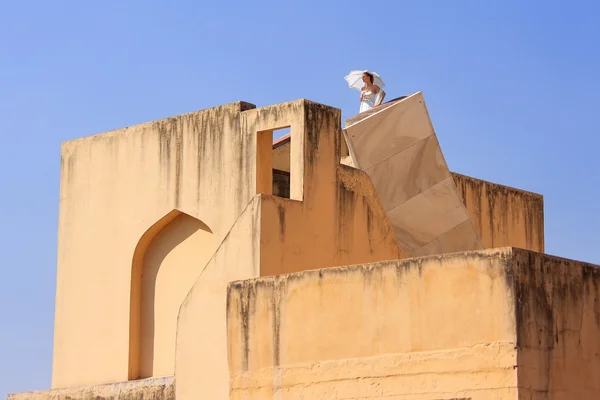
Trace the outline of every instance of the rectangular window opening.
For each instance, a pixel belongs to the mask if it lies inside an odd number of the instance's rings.
[[[290,160],[291,142],[290,127],[273,131],[272,168],[272,193],[276,196],[290,199]]]
[[[290,158],[291,142],[290,127],[276,129],[267,131],[262,131],[257,133],[257,193],[269,194],[280,197],[286,198],[290,198],[291,181],[290,178],[291,167]]]

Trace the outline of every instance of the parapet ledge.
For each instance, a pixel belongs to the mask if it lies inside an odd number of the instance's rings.
[[[471,182],[474,184],[483,183],[491,185],[495,187],[500,187],[504,190],[515,192],[526,196],[533,197],[543,200],[544,197],[543,194],[526,190],[503,184],[482,179],[451,171],[452,175],[458,176],[465,181]]]
[[[43,391],[27,392],[9,394],[6,400],[57,400],[61,399],[80,400],[109,400],[148,399],[174,400],[175,396],[174,377],[172,376],[152,378],[123,382],[84,386],[61,388]]]
[[[228,291],[237,288],[259,284],[266,284],[290,280],[294,280],[311,277],[316,277],[320,279],[326,274],[330,275],[351,273],[360,271],[369,272],[394,264],[398,268],[407,270],[416,267],[420,272],[424,266],[436,266],[443,267],[446,262],[451,263],[461,262],[467,265],[474,262],[482,262],[494,260],[500,260],[507,265],[511,264],[513,271],[519,270],[525,272],[521,269],[548,264],[555,264],[572,265],[592,271],[600,278],[600,266],[581,261],[564,258],[515,247],[501,247],[482,250],[438,254],[400,259],[393,259],[371,263],[347,265],[308,270],[286,274],[268,276],[255,278],[248,280],[230,282]],[[522,260],[529,260],[523,265]]]
[[[237,101],[230,103],[193,111],[177,115],[144,122],[125,127],[113,129],[108,131],[101,132],[64,141],[61,144],[62,151],[79,142],[92,139],[109,137],[130,129],[143,127],[147,125],[151,125],[158,122],[172,119],[181,118],[190,115],[209,110],[221,108],[225,108],[238,107],[240,112],[255,109],[256,105],[252,103],[244,101]]]

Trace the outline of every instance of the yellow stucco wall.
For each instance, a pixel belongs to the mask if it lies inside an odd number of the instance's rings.
[[[600,395],[600,313],[600,266],[547,255],[515,250],[513,254],[512,265],[515,297],[518,305],[515,312],[515,319],[519,327],[517,334],[518,353],[517,359],[520,400],[539,399],[567,400],[576,399],[597,399]]]
[[[291,145],[283,146],[291,150],[290,164],[291,186],[299,177],[293,173],[297,167],[293,160],[302,159],[303,201],[270,196],[268,191],[262,200],[261,249],[261,275],[271,275],[325,267],[394,259],[403,257],[393,232],[370,179],[364,172],[340,164],[341,142],[341,112],[337,109],[310,102],[306,102],[303,110],[290,108],[274,112],[274,108],[261,108],[244,112],[244,117],[255,124],[275,126],[284,125],[280,120],[289,115],[305,128],[302,133],[291,126]],[[278,147],[273,153],[274,167],[276,159],[285,155]],[[303,151],[302,158],[295,154],[301,147]],[[249,123],[248,129],[261,130]],[[268,143],[268,151],[273,147]],[[300,146],[294,147],[298,141]]]
[[[229,346],[232,399],[307,398],[368,398],[437,399],[465,397],[503,399],[514,398],[516,383],[513,308],[502,272],[503,260],[497,251],[489,253],[460,254],[320,270],[230,284],[228,318]]]
[[[180,214],[161,230],[153,240],[145,253],[141,283],[140,343],[139,352],[139,377],[144,378],[155,376],[167,376],[174,374],[176,331],[176,324],[180,306],[198,276],[199,266],[205,265],[211,257],[217,245],[214,235],[202,222],[185,214]]]
[[[205,398],[226,398],[228,394],[229,371],[227,366],[226,291],[227,284],[241,275],[269,275],[314,268],[397,258],[400,254],[392,231],[378,202],[370,181],[362,172],[339,165],[339,145],[340,141],[339,110],[306,101],[301,101],[246,111],[242,114],[242,125],[248,134],[257,133],[258,154],[268,158],[272,153],[271,141],[261,141],[260,135],[269,136],[272,128],[291,126],[292,141],[291,166],[292,200],[270,196],[271,185],[268,181],[266,171],[257,182],[257,190],[266,192],[256,196],[234,226],[197,280],[181,308],[177,328],[176,388],[178,400]],[[270,172],[273,159],[257,163],[258,167]]]
[[[511,248],[503,248],[476,252],[451,254],[297,273],[232,283],[229,287],[228,330],[231,399],[308,398],[350,398],[445,399],[456,398],[489,399],[570,398],[593,399],[600,389],[600,383],[592,377],[600,371],[600,359],[597,339],[600,335],[599,302],[600,267]]]
[[[543,199],[542,195],[497,184],[459,174],[453,172],[452,176],[469,215],[478,234],[486,248],[503,247],[517,247],[538,252],[544,252],[544,218]]]
[[[336,170],[335,185],[323,186],[315,190],[317,197],[306,195],[304,203],[266,195],[262,201],[263,207],[261,237],[261,276],[295,272],[304,270],[401,258],[403,254],[399,248],[385,212],[379,204],[373,187],[367,176],[360,171],[341,166]],[[321,177],[330,178],[324,173]]]
[[[200,221],[212,231],[214,237],[204,243],[200,258],[192,258],[184,268],[193,268],[197,276],[204,265],[201,259],[213,253],[255,193],[256,149],[250,138],[241,134],[240,111],[254,106],[245,103],[235,103],[172,118],[143,124],[68,142],[63,145],[62,156],[58,243],[57,284],[52,388],[123,381],[140,376],[139,365],[140,318],[140,304],[135,304],[142,290],[136,282],[142,277],[142,268],[131,268],[143,264],[146,248],[170,220],[182,212]],[[183,296],[180,290],[172,290],[172,302]],[[164,350],[174,355],[174,342]]]
[[[208,263],[204,267],[181,306],[177,323],[177,328],[175,368],[177,400],[194,399],[226,399],[228,395],[228,384],[229,380],[228,367],[226,318],[227,284],[234,280],[258,277],[260,269],[260,252],[261,196],[256,195],[250,202]]]
[[[244,210],[254,225],[238,229],[255,230],[260,239],[237,256],[249,258],[241,277],[253,277],[255,269],[265,275],[314,268],[398,258],[400,253],[369,180],[362,172],[339,165],[341,131],[339,110],[304,100],[256,109],[246,103],[236,103],[71,141],[63,145],[59,231],[59,248],[53,377],[52,388],[110,383],[147,377],[172,375],[177,367],[180,332],[187,332],[195,338],[195,329],[203,324],[206,310],[196,303],[197,296],[187,297],[188,318],[183,318],[176,327],[180,305],[192,287],[203,285],[201,277],[215,263],[217,269],[226,268],[216,256],[217,249],[243,247],[232,239],[232,228]],[[291,199],[272,197],[272,130],[290,126],[292,141],[290,157]],[[219,284],[224,287],[230,279],[241,279],[239,274],[222,273]],[[184,346],[188,355],[194,354],[195,339]],[[286,221],[285,236],[281,235],[282,220]],[[221,322],[225,330],[225,314],[223,310]],[[210,291],[209,296],[226,296]]]

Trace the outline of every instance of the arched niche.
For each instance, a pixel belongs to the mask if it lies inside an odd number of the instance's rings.
[[[174,209],[150,227],[140,239],[134,253],[132,268],[129,355],[129,379],[174,375],[177,317],[180,306],[204,267],[217,248],[218,243],[211,229],[200,220]]]

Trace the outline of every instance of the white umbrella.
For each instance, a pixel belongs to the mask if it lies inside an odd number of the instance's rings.
[[[375,72],[364,70],[353,70],[344,78],[348,83],[350,88],[356,89],[360,91],[362,87],[366,84],[362,81],[362,77],[365,72],[368,72],[372,74],[374,78],[374,84],[378,86],[382,89],[385,85],[380,75]]]

